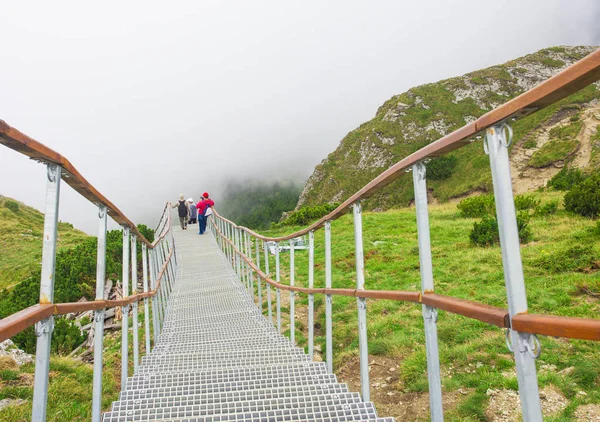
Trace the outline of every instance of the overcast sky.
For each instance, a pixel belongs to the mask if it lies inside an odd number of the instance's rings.
[[[120,2],[4,2],[0,8],[0,119],[66,156],[80,172],[134,221],[154,227],[165,200],[176,200],[180,192],[197,199],[205,189],[218,201],[226,179],[307,179],[316,164],[333,151],[346,133],[372,117],[383,101],[416,85],[432,82],[496,64],[554,45],[600,45],[600,4],[597,0],[461,1],[254,1]],[[0,151],[0,193],[44,210],[45,167],[3,147]],[[63,183],[60,218],[94,235],[97,221],[94,207]]]

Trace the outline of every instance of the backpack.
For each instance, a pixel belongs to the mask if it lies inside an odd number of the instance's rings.
[[[179,217],[186,217],[188,214],[188,207],[187,209],[186,201],[181,201],[180,199],[178,207],[178,211]]]

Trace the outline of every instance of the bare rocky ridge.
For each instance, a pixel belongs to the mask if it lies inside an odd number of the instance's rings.
[[[346,135],[336,150],[317,165],[302,191],[296,209],[304,206],[343,201],[388,167],[420,148],[474,120],[485,113],[544,81],[594,51],[598,47],[588,46],[569,47],[561,46],[546,49],[499,65],[435,83],[415,87],[402,94],[394,96],[379,108],[374,118]],[[542,185],[558,171],[563,163],[559,163],[540,169],[531,168],[524,164],[528,161],[527,154],[532,154],[544,144],[544,138],[555,124],[564,124],[550,116],[548,120],[522,137],[540,136],[538,144],[533,150],[525,151],[517,145],[512,152],[516,161],[513,167],[513,175],[519,192],[535,189]],[[573,166],[584,167],[589,166],[591,152],[590,137],[595,131],[598,103],[591,100],[600,98],[599,83],[591,86],[590,100],[581,107],[585,127],[580,136],[580,146],[573,161]],[[473,189],[486,190],[486,181],[481,169],[475,169],[463,161],[484,155],[480,143],[476,144],[455,153],[458,159],[457,168],[464,168],[463,176],[475,179],[472,184],[455,188],[443,193],[441,200],[463,195]],[[408,205],[413,189],[402,178],[395,184],[396,190],[410,189],[411,193],[392,193],[392,188],[373,200],[371,207],[387,208],[399,205]],[[460,185],[458,176],[453,175],[447,182],[451,185]],[[435,184],[433,196],[439,196]]]

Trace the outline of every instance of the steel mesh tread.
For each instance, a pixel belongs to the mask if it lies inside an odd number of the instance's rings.
[[[189,385],[213,382],[239,381],[265,378],[269,379],[306,377],[310,377],[315,381],[319,376],[328,375],[325,365],[319,365],[311,362],[309,365],[288,365],[288,364],[263,367],[217,369],[198,371],[172,372],[168,373],[137,374],[132,377],[128,378],[126,390],[130,390],[136,388],[147,388],[152,385],[159,384],[162,386]]]
[[[364,402],[310,408],[306,409],[299,408],[258,411],[250,411],[241,413],[204,416],[195,417],[191,416],[173,419],[168,419],[173,421],[188,422],[205,422],[244,421],[248,422],[259,421],[337,421],[341,422],[346,421],[364,421],[377,420],[377,416],[373,404],[369,402],[365,403]],[[129,421],[149,421],[153,419],[139,418],[133,419],[133,411],[130,411],[132,414],[112,417],[109,413],[105,415],[104,422]]]
[[[137,405],[150,407],[180,406],[191,405],[208,404],[222,402],[238,402],[254,400],[261,400],[290,397],[306,394],[307,395],[336,394],[349,393],[347,384],[332,383],[326,384],[296,385],[288,387],[274,387],[262,389],[248,389],[216,392],[192,395],[163,396],[138,399],[128,399],[124,396],[120,397],[119,401],[113,402],[112,411],[119,410],[120,406],[126,406]]]
[[[291,409],[300,407],[307,411],[311,409],[349,404],[361,402],[360,394],[356,393],[335,393],[329,394],[306,395],[267,399],[231,402],[227,401],[208,404],[196,404],[177,406],[153,407],[147,408],[140,404],[134,404],[122,406],[117,404],[111,413],[120,416],[132,416],[134,420],[170,419],[194,416],[209,416],[219,414],[240,413],[286,409]]]
[[[165,420],[188,421],[371,421],[389,422],[393,419],[378,418],[372,403],[362,402],[358,393],[350,393],[346,384],[339,384],[335,375],[327,373],[325,364],[314,362],[298,348],[276,330],[272,320],[268,320],[255,302],[254,294],[248,290],[248,280],[241,280],[230,261],[218,248],[211,233],[199,237],[192,232],[186,232],[175,229],[174,233],[177,250],[177,266],[174,280],[170,284],[172,291],[165,309],[161,333],[157,336],[154,349],[143,357],[135,373],[127,382],[110,412],[104,414],[104,422]]]
[[[256,349],[248,351],[242,351],[236,350],[219,352],[213,351],[211,352],[201,351],[190,353],[171,353],[155,355],[147,355],[142,358],[142,365],[150,365],[159,363],[163,363],[167,361],[190,360],[211,360],[215,361],[237,359],[246,359],[258,357],[283,356],[293,356],[300,355],[305,356],[303,349],[290,347],[283,349]]]
[[[184,384],[165,386],[150,386],[147,388],[141,388],[122,391],[119,396],[120,400],[133,400],[147,398],[187,396],[223,393],[232,393],[238,391],[247,391],[262,390],[278,388],[288,388],[298,386],[321,386],[323,389],[328,388],[332,385],[337,384],[337,380],[335,376],[331,374],[326,374],[317,376],[301,376],[292,378],[266,379],[251,379],[236,381],[225,381],[209,383],[191,384]]]

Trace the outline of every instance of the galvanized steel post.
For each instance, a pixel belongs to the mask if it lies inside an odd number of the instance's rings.
[[[61,167],[53,163],[47,163],[47,179],[46,198],[44,222],[44,229],[40,291],[40,304],[53,304],[54,292],[54,284],[58,215],[60,193]],[[52,333],[54,326],[54,317],[52,316],[35,324],[35,333],[37,337],[36,346],[36,362],[34,380],[34,387],[32,407],[32,421],[46,421],[46,415],[48,391],[49,365]]]
[[[311,359],[313,359],[314,353],[314,294],[308,294],[308,353]],[[314,231],[311,230],[309,233],[309,257],[308,280],[308,286],[311,290],[314,286]]]
[[[261,283],[261,279],[257,272],[257,281],[258,299],[259,307],[261,314],[263,313],[262,292]],[[260,252],[258,238],[257,236],[255,239],[256,260],[256,264],[259,270],[260,270]]]
[[[92,402],[92,422],[101,422],[101,415],[102,405],[101,401],[102,395],[103,350],[104,321],[105,313],[104,309],[94,311],[94,352],[93,375]],[[101,204],[98,211],[99,223],[98,231],[97,250],[96,292],[96,300],[104,300],[106,257],[106,240],[107,218],[107,208]]]
[[[360,365],[361,387],[362,398],[364,402],[370,401],[370,389],[368,365],[368,347],[367,330],[366,307],[366,298],[357,298],[358,312],[358,325]],[[355,245],[356,279],[356,290],[364,290],[364,259],[362,229],[362,209],[359,201],[353,205]]]
[[[156,339],[160,333],[159,328],[159,318],[160,320],[159,311],[160,304],[159,301],[159,293],[158,290],[152,299],[152,318],[153,324],[154,344],[156,344]],[[148,250],[149,257],[150,273],[150,287],[152,290],[156,289],[156,285],[155,264],[154,265],[155,258],[154,253],[154,249],[150,249],[152,250]]]
[[[498,223],[503,265],[509,312],[511,320],[514,315],[527,313],[528,309],[522,264],[520,252],[520,243],[513,194],[508,149],[512,141],[512,130],[507,124],[500,124],[488,129],[486,133],[485,144],[490,160]],[[535,347],[533,343],[534,336],[527,333],[521,333],[511,330],[510,335],[513,346],[522,412],[524,421],[542,421],[542,416],[535,362]],[[505,131],[508,131],[509,139],[507,139]]]
[[[128,374],[128,318],[129,306],[127,305],[122,307],[122,342],[121,377],[121,385],[122,389],[126,389]],[[129,251],[130,246],[129,237],[130,230],[128,226],[123,226],[122,260],[122,298],[127,298],[129,295]]]
[[[268,316],[270,323],[272,323],[272,301],[271,294],[270,283],[266,283],[267,293]],[[268,253],[269,255],[268,247],[266,242],[263,242],[264,247],[265,263],[265,272],[268,277],[270,275],[269,266],[269,258]]]
[[[326,362],[329,373],[333,373],[333,355],[332,350],[333,346],[332,335],[332,295],[327,293],[326,298]],[[327,220],[325,223],[325,268],[325,286],[328,290],[332,288],[332,269],[331,246],[331,221]]]
[[[132,323],[133,333],[133,348],[134,368],[134,372],[137,371],[139,364],[139,342],[138,319],[138,301],[132,303],[132,309],[133,319]],[[137,237],[135,234],[131,236],[131,275],[132,295],[137,295]]]
[[[144,298],[144,312],[145,334],[145,349],[146,355],[150,352],[151,348],[150,337],[150,326],[149,322],[150,320],[148,298]],[[147,247],[145,243],[142,243],[142,267],[143,285],[143,289],[144,293],[148,293],[148,270],[147,251]]]
[[[290,290],[289,292],[290,296],[290,302],[289,306],[290,312],[290,339],[292,344],[295,345],[295,292]],[[295,244],[294,239],[289,239],[290,251],[290,286],[294,286],[295,280],[295,267],[294,256]]]
[[[418,236],[422,293],[433,292],[434,287],[428,211],[426,176],[426,166],[422,163],[413,165],[413,178]],[[427,372],[428,376],[430,409],[432,421],[443,421],[443,410],[437,329],[437,309],[426,305],[422,305],[422,313],[424,320],[427,360]]]
[[[280,289],[276,287],[276,308],[277,328],[279,333],[281,333],[281,310]],[[279,244],[277,241],[276,246],[276,282],[279,283],[280,281],[280,267]]]

